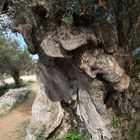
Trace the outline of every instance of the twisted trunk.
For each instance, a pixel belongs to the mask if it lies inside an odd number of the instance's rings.
[[[16,87],[20,87],[21,85],[20,72],[18,71],[13,71],[12,74],[11,74],[14,80],[15,84]]]
[[[36,12],[33,12],[34,18],[36,24],[26,24],[19,21],[19,15],[16,15],[15,20],[13,20],[12,25],[13,29],[22,33],[28,45],[29,50],[32,54],[37,53],[39,57],[37,74],[38,84],[38,92],[32,108],[32,118],[27,130],[27,135],[26,140],[35,140],[39,134],[43,134],[46,138],[51,138],[54,134],[58,140],[69,131],[73,127],[81,130],[86,128],[90,134],[91,138],[94,140],[111,140],[112,136],[111,134],[110,119],[106,105],[109,101],[109,95],[115,93],[121,92],[128,88],[130,79],[119,65],[113,56],[117,48],[117,35],[115,26],[111,24],[95,22],[89,26],[79,26],[75,27],[74,25],[68,28],[59,25],[55,23],[49,24],[46,18],[43,18]],[[41,10],[37,7],[33,7],[34,11]],[[45,5],[41,8],[44,10]]]

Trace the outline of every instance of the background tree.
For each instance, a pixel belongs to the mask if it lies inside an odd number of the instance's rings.
[[[5,73],[11,75],[13,78],[17,87],[19,87],[21,84],[20,76],[20,72],[23,71],[29,70],[33,68],[32,65],[33,67],[32,59],[26,49],[24,50],[21,49],[16,41],[12,41],[8,39],[3,39],[5,38],[1,39],[0,50],[1,50],[0,53],[0,63],[1,67],[0,71],[2,75],[3,74]]]

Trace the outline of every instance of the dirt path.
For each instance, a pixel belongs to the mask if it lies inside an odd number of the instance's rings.
[[[30,75],[28,76],[21,76],[20,78],[25,82],[31,81],[35,82],[36,80],[36,76],[34,75]],[[6,79],[3,80],[8,84],[10,84],[14,83],[14,82],[13,78],[8,78]],[[2,84],[0,80],[0,82],[0,87]]]
[[[1,118],[0,119],[0,140],[23,140],[25,135],[25,128],[30,119],[31,115],[31,109],[33,102],[35,98],[36,90],[36,83],[33,83],[31,87],[31,91],[28,98],[25,102],[20,105],[15,109],[8,113],[9,114],[5,116]]]

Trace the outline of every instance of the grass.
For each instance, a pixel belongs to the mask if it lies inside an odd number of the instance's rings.
[[[114,115],[111,122],[111,126],[114,128],[118,128],[120,124],[120,120],[119,117],[115,116]]]
[[[24,121],[21,125],[22,126],[19,126],[18,130],[17,128],[17,132],[19,140],[25,140],[27,134],[26,131],[27,125],[29,124],[29,120]]]
[[[67,134],[68,135],[61,139],[62,140],[89,140],[90,138],[90,136],[87,130],[83,130],[81,133],[77,130],[70,132]]]
[[[44,134],[44,129],[42,129],[42,131],[37,135],[36,140],[46,140]]]
[[[74,131],[70,131],[67,135],[63,136],[64,137],[59,140],[90,140],[90,135],[87,130],[83,130],[81,133],[77,130],[72,130]],[[41,132],[37,135],[36,140],[46,140],[44,134],[43,130],[42,132]],[[57,139],[53,137],[53,138],[48,139],[50,140],[57,140]]]
[[[81,133],[77,130],[74,130],[74,131],[69,132],[67,135],[60,139],[61,140],[90,140],[90,135],[87,130],[83,130]],[[21,136],[20,134],[20,140],[25,140],[25,138],[27,134],[26,133],[26,129],[29,122],[30,121],[26,121],[22,124],[22,128],[24,128],[24,132],[23,132]],[[44,129],[36,136],[36,140],[46,140],[45,136],[44,135]],[[55,138],[51,138],[48,140],[58,140]]]
[[[41,134],[39,134],[36,139],[37,140],[46,140],[44,136]]]
[[[27,87],[25,88],[30,89],[32,83],[29,81],[28,82],[24,82],[21,86],[22,87]]]

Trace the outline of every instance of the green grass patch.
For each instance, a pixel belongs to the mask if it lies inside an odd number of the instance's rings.
[[[64,137],[59,140],[90,140],[90,138],[91,138],[89,133],[86,129],[81,132],[81,133],[77,130],[75,130],[68,132],[69,133],[64,136],[62,136]],[[44,135],[44,129],[36,136],[36,140],[46,140],[45,136]],[[48,140],[57,140],[59,139],[53,137]]]
[[[42,129],[42,131],[36,136],[36,140],[46,140],[44,134],[44,129]]]
[[[82,132],[80,132],[77,130],[72,131],[70,132],[60,140],[90,140],[90,136],[89,132],[85,129],[86,130],[82,130]],[[54,138],[54,140],[55,140],[55,139]]]
[[[119,117],[115,116],[114,115],[111,122],[111,126],[114,128],[118,128],[120,124],[120,120]]]
[[[29,82],[25,82],[20,86],[23,87],[30,88],[32,83],[33,82],[27,81]]]

